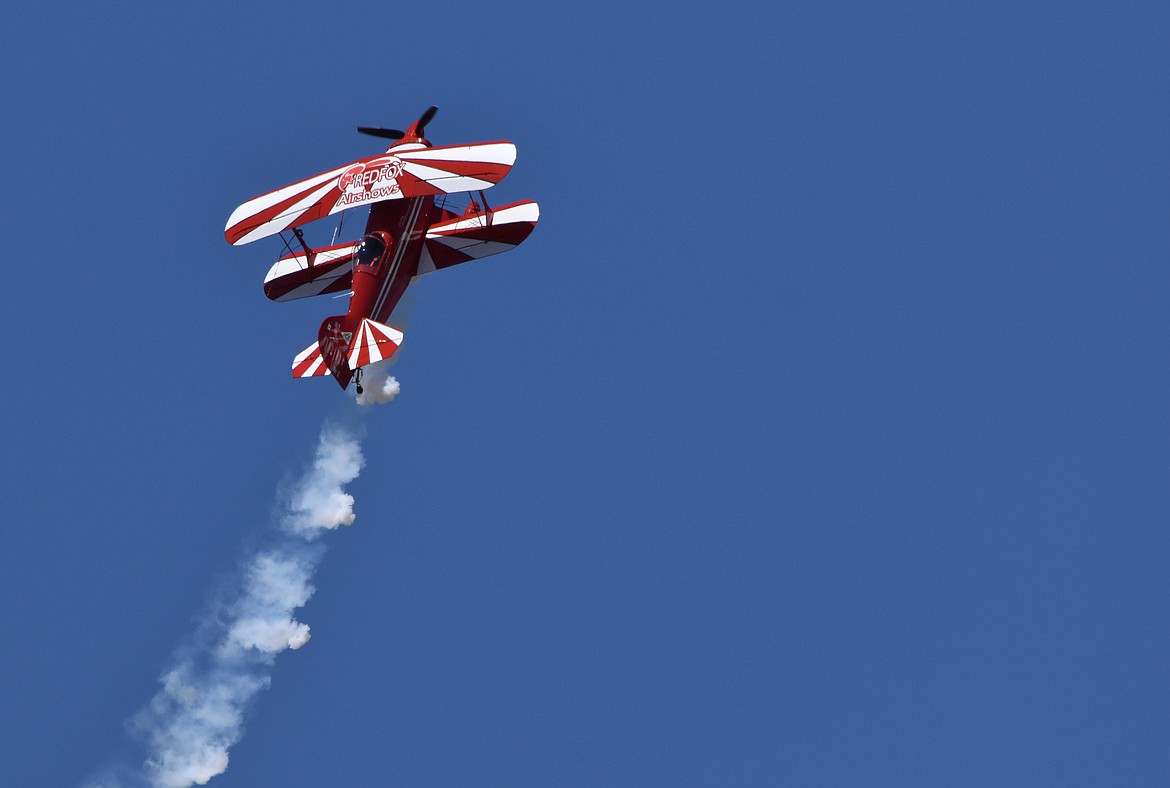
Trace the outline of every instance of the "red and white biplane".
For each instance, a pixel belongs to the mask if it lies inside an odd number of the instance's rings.
[[[386,324],[394,308],[414,277],[514,248],[532,232],[540,214],[534,201],[521,201],[494,208],[488,206],[482,191],[501,181],[515,163],[516,147],[506,140],[435,148],[422,135],[437,110],[432,106],[405,131],[359,126],[362,133],[395,140],[385,152],[370,156],[255,197],[238,207],[228,220],[224,235],[230,244],[241,245],[291,229],[301,247],[279,258],[265,277],[264,291],[271,300],[284,301],[326,294],[350,294],[348,313],[324,319],[315,342],[295,357],[292,367],[294,377],[333,375],[344,390],[356,375],[359,394],[362,367],[392,357],[403,339],[402,331]],[[365,234],[360,240],[311,249],[305,241],[300,226],[333,214],[369,205]],[[462,213],[447,209],[447,194],[479,192],[479,202],[472,200]]]

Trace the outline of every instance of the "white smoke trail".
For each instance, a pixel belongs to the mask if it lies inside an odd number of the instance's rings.
[[[293,617],[315,592],[311,581],[325,549],[314,541],[325,531],[354,522],[353,498],[342,489],[357,477],[364,463],[359,436],[349,429],[328,425],[322,429],[312,467],[287,495],[276,543],[252,555],[246,562],[240,584],[233,596],[211,609],[196,644],[180,652],[161,678],[162,688],[130,724],[151,751],[142,778],[157,788],[184,788],[193,784],[203,785],[228,767],[228,750],[243,736],[243,716],[255,694],[269,686],[274,658],[285,649],[298,649],[310,639],[309,627]]]
[[[357,396],[356,401],[358,405],[384,404],[392,401],[400,392],[400,386],[397,380],[389,375],[388,368],[394,362],[393,358],[363,368],[363,393]]]

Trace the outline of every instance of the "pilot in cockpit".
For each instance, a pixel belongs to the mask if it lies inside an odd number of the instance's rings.
[[[358,246],[354,256],[356,265],[374,266],[379,260],[385,251],[385,243],[380,237],[371,234],[363,237]]]

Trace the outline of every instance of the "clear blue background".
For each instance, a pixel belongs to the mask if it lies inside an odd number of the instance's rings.
[[[3,527],[0,531],[0,785],[74,785],[101,764],[138,757],[121,726],[156,690],[156,679],[206,600],[269,520],[277,483],[304,468],[323,419],[353,407],[329,381],[290,381],[288,363],[343,301],[269,304],[259,286],[280,242],[231,249],[221,235],[228,213],[249,196],[380,149],[356,124],[404,126],[434,102],[436,145],[507,137],[519,145],[518,165],[489,198],[539,200],[542,223],[518,251],[423,279],[408,297],[398,401],[370,415],[355,526],[333,535],[304,619],[315,633],[308,648],[281,656],[218,785],[1170,785],[1170,584],[1170,317],[1170,51],[1165,3],[770,4],[248,4],[7,7],[0,34],[4,262]]]

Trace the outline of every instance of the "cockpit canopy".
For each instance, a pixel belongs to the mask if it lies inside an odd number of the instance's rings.
[[[355,253],[354,258],[356,264],[370,266],[375,264],[379,261],[386,249],[386,244],[379,236],[371,234],[362,238]]]

